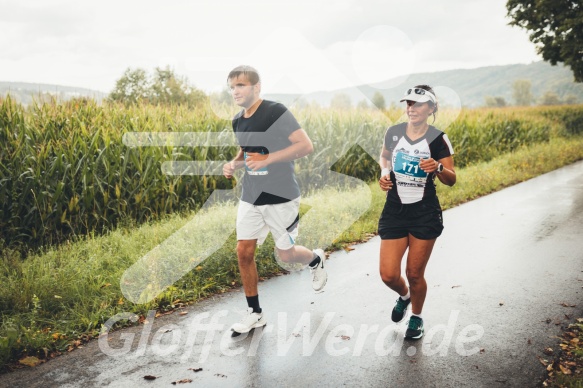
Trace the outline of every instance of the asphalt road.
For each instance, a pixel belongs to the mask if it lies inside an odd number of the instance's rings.
[[[192,379],[183,386],[317,386],[528,387],[540,384],[544,369],[538,358],[549,358],[542,351],[549,346],[557,351],[561,325],[583,313],[583,161],[444,212],[445,232],[438,240],[427,269],[428,294],[423,314],[426,328],[426,336],[418,342],[403,341],[406,320],[399,324],[390,322],[390,314],[396,295],[382,284],[378,271],[379,237],[355,246],[353,251],[333,253],[328,262],[329,280],[324,293],[313,294],[308,271],[296,272],[260,283],[260,299],[268,320],[267,328],[233,340],[228,329],[239,317],[246,306],[242,289],[215,297],[183,310],[188,314],[173,314],[149,320],[149,324],[111,333],[77,350],[34,368],[22,370],[0,376],[1,387],[129,387],[140,386],[163,387],[183,379]],[[155,380],[144,380],[145,375],[156,376]]]

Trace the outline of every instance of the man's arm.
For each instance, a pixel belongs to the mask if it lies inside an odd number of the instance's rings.
[[[269,164],[292,161],[303,157],[313,152],[313,144],[307,134],[301,127],[290,134],[288,138],[292,144],[284,149],[265,155],[258,153],[254,153],[248,152],[246,162],[248,167],[255,170],[268,166]]]

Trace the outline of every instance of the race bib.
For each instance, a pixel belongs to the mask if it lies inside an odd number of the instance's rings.
[[[401,174],[407,177],[411,180],[416,181],[422,181],[427,177],[427,173],[420,168],[419,163],[421,158],[398,152],[395,156],[393,164],[393,169],[396,174]]]

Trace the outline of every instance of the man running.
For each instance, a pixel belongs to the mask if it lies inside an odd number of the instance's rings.
[[[232,125],[240,147],[238,154],[233,160],[223,166],[224,177],[231,178],[236,169],[245,168],[237,217],[237,252],[239,268],[248,306],[247,313],[239,323],[234,324],[231,328],[235,335],[248,332],[266,324],[258,299],[258,275],[255,260],[256,245],[263,243],[268,233],[272,233],[279,257],[284,262],[309,264],[312,275],[312,287],[317,292],[322,290],[327,280],[327,274],[324,268],[325,254],[322,249],[311,250],[294,244],[298,234],[300,191],[294,172],[294,161],[313,152],[312,142],[290,111],[283,104],[260,99],[261,83],[259,73],[251,66],[238,66],[230,72],[227,79],[229,87],[236,104],[244,109],[232,119]]]

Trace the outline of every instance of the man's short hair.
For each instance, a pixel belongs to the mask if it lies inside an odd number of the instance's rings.
[[[246,65],[240,65],[233,69],[229,74],[227,80],[228,81],[231,79],[239,77],[240,75],[244,75],[251,84],[255,85],[260,82],[260,77],[258,71],[254,68],[250,66]]]

